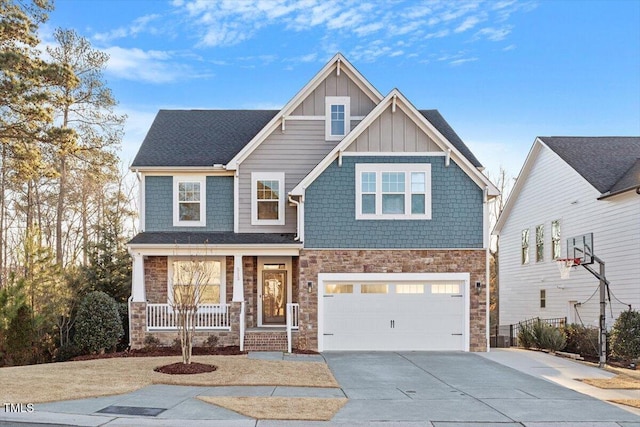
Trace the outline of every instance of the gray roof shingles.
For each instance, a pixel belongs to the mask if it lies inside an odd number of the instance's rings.
[[[181,245],[187,244],[200,245],[204,244],[213,246],[218,245],[224,245],[241,244],[245,245],[258,244],[271,244],[275,245],[290,244],[298,244],[299,242],[294,239],[296,234],[288,233],[244,233],[222,232],[141,232],[128,242],[129,245],[146,244]]]
[[[160,110],[150,128],[131,166],[132,168],[141,167],[205,167],[217,164],[226,164],[279,112],[275,110]],[[482,166],[474,155],[437,110],[420,110],[421,114],[441,133],[476,167]]]
[[[544,143],[590,183],[594,187],[603,194],[622,191],[640,185],[640,178],[636,172],[640,171],[638,160],[640,156],[640,137],[611,137],[539,137]]]
[[[160,167],[204,167],[216,164],[226,164],[276,115],[277,111],[271,110],[160,110],[150,128],[132,164],[132,168],[149,166]]]

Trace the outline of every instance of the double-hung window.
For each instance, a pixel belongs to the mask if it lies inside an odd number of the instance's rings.
[[[538,225],[536,228],[536,262],[540,262],[544,261],[544,225]]]
[[[180,303],[188,305],[193,303],[200,304],[220,304],[225,302],[224,269],[224,261],[220,259],[216,258],[197,259],[185,257],[174,257],[169,259],[169,296],[170,302]]]
[[[251,205],[252,214],[251,221],[252,225],[284,225],[285,221],[284,214],[285,216],[285,187],[284,189],[285,182],[284,173],[278,172],[255,172],[251,174],[251,190],[252,188]]]
[[[335,97],[331,96],[325,98],[325,118],[326,122],[325,129],[325,139],[328,141],[334,141],[341,140],[350,130],[350,97]]]
[[[356,219],[431,219],[431,164],[416,163],[414,164],[356,164]]]
[[[206,225],[206,177],[200,176],[191,177],[187,176],[183,177],[178,176],[174,176],[173,181],[173,226],[192,226],[201,227]]]
[[[551,224],[551,241],[552,259],[555,260],[561,258],[561,244],[560,240],[561,234],[560,224],[560,220],[554,220]]]
[[[529,229],[524,229],[521,233],[521,264],[528,264],[529,262]]]

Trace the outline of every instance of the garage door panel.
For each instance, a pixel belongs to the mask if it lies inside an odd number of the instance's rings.
[[[402,293],[395,293],[395,285],[388,286],[389,292],[385,294],[362,294],[358,285],[354,286],[353,293],[329,295],[323,299],[324,327],[323,346],[325,350],[464,350],[465,299],[462,294],[445,293],[452,290],[462,291],[464,287],[462,281],[441,282],[435,287],[436,293],[431,293],[431,286],[422,282],[409,282],[401,289]],[[352,278],[351,283],[357,283],[356,278]],[[370,280],[362,281],[371,285]]]

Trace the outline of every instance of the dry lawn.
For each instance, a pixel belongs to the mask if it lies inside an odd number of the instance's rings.
[[[585,383],[599,388],[606,389],[640,389],[640,379],[635,378],[624,374],[621,374],[609,379],[598,379],[588,378],[580,380]]]
[[[330,420],[347,401],[347,398],[301,398],[279,397],[216,397],[198,396],[200,400],[223,407],[252,418],[263,420],[297,420],[326,421]]]
[[[611,402],[636,408],[640,408],[640,399],[637,399],[633,400],[611,400]]]
[[[195,356],[192,361],[217,365],[218,369],[210,373],[190,375],[168,375],[152,371],[156,367],[180,361],[181,357],[117,358],[0,368],[0,402],[23,402],[38,403],[127,393],[151,384],[193,385],[210,386],[235,385],[270,385],[324,387],[340,387],[325,363],[309,362],[269,361],[249,359],[245,356]]]

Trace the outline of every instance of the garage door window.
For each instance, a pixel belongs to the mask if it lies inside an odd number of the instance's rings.
[[[361,287],[361,293],[364,294],[387,294],[388,292],[388,285],[384,284],[362,284]]]
[[[329,284],[325,285],[325,294],[352,294],[353,292],[353,284]]]
[[[456,294],[460,293],[460,285],[458,284],[432,284],[431,287],[431,293],[434,294]]]
[[[400,284],[396,285],[396,293],[399,294],[424,294],[424,287],[426,287],[422,284]]]

